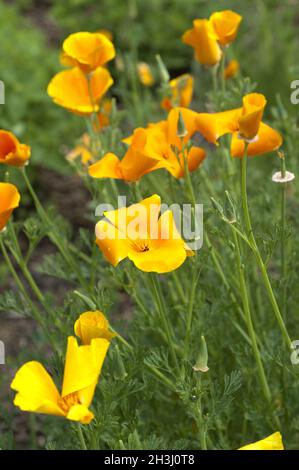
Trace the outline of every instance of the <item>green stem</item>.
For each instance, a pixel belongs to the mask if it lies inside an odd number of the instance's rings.
[[[247,190],[247,152],[248,144],[246,144],[244,155],[241,161],[241,190],[243,213],[245,224],[246,229],[248,238],[252,246],[252,249],[261,272],[263,281],[271,304],[277,321],[280,328],[283,336],[288,347],[291,347],[291,341],[283,319],[271,285],[265,265],[262,258],[254,236],[250,217],[248,205]]]
[[[220,76],[221,82],[221,86],[222,94],[225,94],[226,88],[225,73],[224,75],[225,69],[225,53],[223,48],[222,50],[222,55],[220,69],[221,78]]]
[[[23,167],[21,171],[25,182],[35,204],[38,213],[41,219],[45,225],[49,227],[49,236],[52,241],[57,247],[61,253],[63,257],[72,270],[76,273],[78,279],[82,286],[88,289],[88,287],[77,266],[76,262],[74,262],[72,257],[69,252],[64,246],[61,240],[61,235],[55,231],[55,228],[52,223],[42,205],[39,200],[39,199],[33,188],[29,179],[26,172],[25,167]]]
[[[202,379],[200,374],[197,379],[197,392],[199,396],[196,405],[196,411],[197,419],[199,430],[199,434],[200,444],[201,450],[207,450],[206,429],[205,423],[203,418],[202,409],[201,389],[201,385]]]
[[[16,284],[23,296],[31,311],[33,319],[37,321],[42,328],[45,335],[49,341],[52,347],[56,350],[57,348],[56,344],[50,334],[42,316],[41,315],[38,309],[34,304],[29,296],[12,263],[9,256],[4,244],[1,234],[0,235],[0,245],[3,256],[7,265]]]
[[[286,186],[287,185],[283,184],[281,190],[281,278],[283,283],[282,300],[282,312],[283,318],[286,318],[287,296],[287,269],[286,246],[285,234],[286,228]]]
[[[80,444],[81,449],[84,450],[88,450],[86,444],[82,430],[80,423],[77,423],[77,432]]]
[[[244,272],[245,268],[241,261],[241,256],[239,242],[237,235],[233,230],[232,232],[235,246],[236,254],[237,267],[239,276],[240,288],[240,292],[243,304],[243,308],[245,315],[247,323],[248,332],[251,342],[251,344],[257,367],[260,382],[263,393],[268,403],[271,404],[271,395],[270,391],[264,370],[261,358],[256,339],[256,334],[254,330],[250,309],[247,289],[246,285]]]
[[[167,314],[164,301],[159,282],[155,273],[150,273],[149,279],[151,283],[152,289],[153,298],[155,301],[157,308],[158,309],[163,326],[167,339],[170,351],[174,363],[178,368],[178,362],[175,350],[172,336],[170,326],[168,321]]]
[[[195,294],[198,280],[199,276],[199,273],[194,269],[191,285],[191,289],[188,308],[187,317],[186,330],[184,346],[184,356],[185,360],[187,359],[189,348],[190,338],[192,323],[194,307]]]
[[[186,302],[186,297],[181,283],[179,278],[176,272],[174,271],[172,272],[172,276],[175,286],[176,290],[178,294],[181,299],[181,302],[185,305],[187,301]]]

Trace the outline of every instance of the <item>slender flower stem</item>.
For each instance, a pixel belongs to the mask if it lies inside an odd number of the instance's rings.
[[[235,305],[242,318],[244,319],[244,312],[240,307],[237,300],[236,296],[233,291],[229,283],[218,259],[217,253],[210,240],[207,232],[205,230],[204,236],[204,240],[210,252],[212,260],[219,275],[221,279],[228,291],[231,299]],[[190,201],[194,208],[196,203],[192,181],[189,171],[187,166],[187,171],[185,171],[185,182],[189,189],[189,196],[191,196]],[[241,327],[237,327],[238,331],[240,331],[243,337],[247,338],[248,343],[249,339],[246,334]],[[187,173],[189,176],[189,178],[186,178]],[[204,179],[208,180],[208,176]],[[212,188],[212,193],[214,191]],[[186,161],[186,158],[183,159]]]
[[[37,307],[33,303],[17,273],[11,261],[7,251],[4,244],[1,234],[0,235],[0,247],[4,258],[7,265],[16,284],[23,296],[31,311],[32,316],[37,323],[41,326],[45,335],[49,341],[54,350],[57,350],[57,346],[54,340],[50,334],[42,316],[41,315]]]
[[[287,277],[287,268],[286,245],[286,241],[285,237],[286,227],[286,184],[282,184],[281,191],[281,278],[283,283],[282,302],[282,312],[283,318],[286,318],[287,296],[287,285],[286,281]],[[283,157],[282,161],[282,165],[281,176],[285,177],[286,170],[285,165],[285,160]]]
[[[268,276],[267,270],[264,263],[258,247],[254,236],[249,212],[247,194],[247,149],[248,145],[246,143],[246,146],[243,158],[241,160],[241,191],[243,212],[244,220],[248,238],[252,246],[252,249],[261,272],[263,281],[271,304],[277,321],[280,328],[285,341],[288,347],[291,347],[291,341],[277,302]]]
[[[80,444],[82,450],[88,450],[87,447],[84,437],[81,427],[80,423],[77,423],[77,432]]]
[[[222,95],[223,94],[224,94],[226,90],[225,72],[225,52],[223,48],[222,50],[222,55],[220,68],[220,72],[221,78],[220,76],[221,82]]]
[[[86,287],[88,290],[88,285],[82,276],[78,268],[76,263],[73,259],[72,256],[62,242],[60,234],[56,232],[55,227],[54,227],[45,210],[40,202],[38,197],[34,190],[28,177],[24,166],[21,172],[23,176],[25,182],[35,204],[38,213],[41,219],[45,225],[49,227],[49,236],[52,241],[57,247],[65,260],[76,274],[78,279],[82,286]]]
[[[152,289],[152,294],[158,309],[163,326],[167,339],[170,351],[174,364],[178,367],[178,362],[175,350],[172,336],[170,327],[167,316],[164,299],[162,294],[160,285],[155,273],[150,273],[149,279],[151,283]]]
[[[203,418],[202,409],[201,387],[202,379],[201,375],[198,375],[197,382],[197,387],[198,399],[196,405],[196,411],[197,419],[199,430],[199,435],[201,450],[207,450],[206,429],[205,423]]]
[[[186,298],[182,285],[178,276],[176,272],[174,271],[172,272],[172,276],[175,286],[176,290],[183,304],[184,305],[185,305],[187,301]]]
[[[256,337],[256,333],[255,333],[251,315],[249,301],[244,272],[244,266],[241,261],[241,256],[239,242],[237,235],[233,230],[232,232],[235,246],[236,254],[237,267],[239,276],[240,288],[240,292],[243,304],[243,309],[245,314],[249,337],[250,335],[252,349],[256,362],[258,373],[259,378],[262,390],[265,397],[269,404],[271,403],[271,395],[261,358],[257,343]]]
[[[186,330],[184,346],[184,357],[186,361],[188,355],[190,338],[192,323],[194,307],[195,294],[198,280],[199,276],[199,272],[197,272],[195,268],[194,270],[191,283],[191,290],[189,300],[187,316]]]

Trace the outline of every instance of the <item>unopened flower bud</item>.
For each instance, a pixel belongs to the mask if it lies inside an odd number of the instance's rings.
[[[161,78],[163,83],[168,83],[170,78],[168,71],[160,55],[158,54],[157,53],[156,58],[157,62]]]
[[[118,380],[124,380],[127,376],[128,375],[125,369],[125,368],[121,355],[120,351],[117,345],[115,346],[114,363],[114,370],[113,374],[115,379]]]
[[[208,352],[206,342],[204,336],[201,336],[200,346],[199,351],[198,357],[196,363],[193,367],[193,370],[197,372],[206,372],[209,370],[208,363]]]
[[[183,138],[188,134],[187,130],[186,129],[183,117],[181,112],[179,112],[178,124],[177,129],[177,133],[178,137]]]

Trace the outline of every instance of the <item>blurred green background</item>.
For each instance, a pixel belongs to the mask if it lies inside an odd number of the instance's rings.
[[[47,84],[54,73],[61,69],[59,62],[59,49],[62,41],[69,33],[81,30],[93,31],[104,28],[112,31],[117,49],[122,53],[133,53],[140,59],[155,65],[155,54],[160,53],[173,76],[190,69],[193,51],[179,40],[183,32],[190,27],[194,18],[207,17],[214,10],[230,8],[243,15],[244,19],[237,39],[233,45],[234,54],[240,61],[243,75],[248,76],[259,85],[257,89],[266,95],[270,104],[275,104],[275,97],[279,92],[283,104],[291,114],[298,112],[296,106],[290,105],[290,82],[299,77],[299,69],[296,59],[296,53],[299,49],[298,27],[299,23],[299,0],[293,0],[212,1],[200,0],[68,0],[14,0],[0,3],[0,15],[2,19],[0,31],[0,78],[6,85],[6,105],[1,107],[1,127],[10,129],[33,148],[32,162],[64,173],[68,168],[63,155],[66,147],[70,147],[83,130],[84,122],[53,104],[46,94]],[[111,69],[117,86],[118,71],[113,63]]]

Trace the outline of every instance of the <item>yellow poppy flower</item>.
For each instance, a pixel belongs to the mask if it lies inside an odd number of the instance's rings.
[[[141,62],[137,64],[137,71],[140,82],[145,86],[148,87],[152,86],[154,83],[154,78],[150,67],[147,63],[143,62]]]
[[[14,209],[19,206],[20,199],[20,195],[17,188],[12,184],[8,183],[0,182],[0,231],[4,229]]]
[[[82,313],[75,323],[74,327],[74,331],[77,336],[81,338],[82,344],[87,345],[91,344],[91,341],[96,338],[104,338],[109,341],[117,335],[109,330],[109,323],[107,319],[103,313],[99,311],[89,311]]]
[[[226,80],[229,79],[234,78],[238,73],[240,69],[240,65],[238,61],[234,59],[230,61],[225,68],[224,73],[224,77]]]
[[[127,208],[122,208],[118,210],[105,212],[105,218],[96,224],[96,242],[103,253],[108,262],[115,266],[125,258],[129,258],[135,265],[139,269],[146,272],[166,273],[174,270],[181,266],[185,260],[187,255],[192,254],[180,236],[176,228],[172,212],[168,210],[159,217],[161,202],[159,195],[154,195],[142,201]]]
[[[17,392],[13,403],[23,411],[61,416],[74,421],[78,421],[83,424],[87,424],[93,419],[94,415],[89,409],[110,342],[103,338],[98,338],[91,341],[90,345],[78,346],[76,339],[69,336],[68,341],[65,364],[62,392],[60,394],[57,388],[51,377],[43,366],[39,362],[33,361],[24,364],[17,372],[10,387]]]
[[[78,158],[82,159],[81,160],[82,165],[86,165],[93,161],[94,159],[92,153],[90,149],[90,136],[86,133],[80,138],[80,143],[73,148],[66,156],[66,157],[69,161],[73,161],[77,159]]]
[[[89,73],[102,66],[115,57],[115,49],[112,43],[106,35],[98,32],[93,33],[87,32],[78,32],[68,36],[63,42],[62,49],[61,61],[63,65],[80,68],[85,73]]]
[[[91,75],[90,80],[90,85],[92,97],[91,101],[87,78],[78,67],[60,72],[53,77],[48,86],[47,92],[55,103],[63,107],[76,114],[83,115],[89,115],[95,111],[99,111],[99,106],[98,102],[113,84],[113,80],[108,70],[102,67],[98,67]]]
[[[170,97],[166,97],[162,100],[161,105],[163,109],[169,111],[173,108],[178,106],[187,108],[190,104],[192,99],[193,91],[193,77],[188,74],[184,74],[174,79],[169,82],[169,88],[171,95]]]
[[[179,178],[183,177],[185,173],[185,166],[184,157],[182,153],[182,143],[177,134],[179,111],[182,112],[186,126],[189,131],[184,141],[187,142],[195,131],[195,119],[196,113],[187,109],[182,108],[178,109],[173,109],[169,114],[167,121],[161,121],[155,124],[151,124],[145,129],[140,127],[134,131],[133,135],[123,141],[130,146],[122,160],[112,153],[108,153],[99,161],[89,167],[89,175],[95,178],[107,178],[122,179],[129,182],[136,181],[146,174],[163,168],[170,172],[174,177]],[[195,171],[205,157],[205,151],[199,147],[193,147],[185,149],[188,167],[190,172]]]
[[[0,130],[0,163],[15,167],[21,167],[25,165],[31,155],[31,151],[30,147],[25,144],[20,143],[16,137],[11,132],[4,130]]]
[[[231,149],[231,153],[232,157],[242,158],[244,154],[246,140],[248,144],[248,156],[252,156],[264,154],[278,149],[282,144],[282,136],[275,130],[261,121],[266,103],[265,96],[255,93],[244,96],[243,101],[243,107],[218,113],[198,113],[196,119],[196,129],[210,142],[216,144],[219,138],[228,133],[232,134]]]
[[[284,450],[282,439],[280,432],[276,432],[271,435],[261,440],[254,443],[250,444],[244,446],[237,450]]]
[[[218,64],[222,56],[222,52],[220,47],[215,38],[211,34],[211,26],[210,22],[206,19],[195,19],[193,22],[193,28],[185,32],[181,40],[186,44],[194,48],[195,52],[195,59],[203,65],[212,66]]]
[[[217,40],[222,46],[226,46],[235,40],[240,24],[242,20],[242,16],[230,10],[223,10],[225,11],[216,12],[211,15],[209,19],[212,27],[210,31],[211,37]]]

